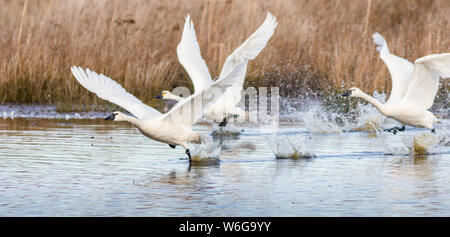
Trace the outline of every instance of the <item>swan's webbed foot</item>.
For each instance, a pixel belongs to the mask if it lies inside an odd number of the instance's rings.
[[[401,127],[395,126],[395,127],[388,129],[384,129],[384,131],[391,132],[395,135],[398,131],[402,131],[402,133],[405,129],[405,126],[404,125]]]
[[[431,133],[436,133],[435,129],[433,128],[431,131]]]
[[[189,159],[189,163],[191,163],[191,155],[189,149],[186,149],[186,154],[187,154]]]
[[[176,147],[176,145],[168,144],[170,148],[171,147],[173,149],[177,148]]]

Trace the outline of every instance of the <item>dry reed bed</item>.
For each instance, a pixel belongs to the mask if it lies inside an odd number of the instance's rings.
[[[450,52],[450,2],[446,0],[427,1],[423,0],[308,0],[257,1],[253,0],[194,0],[190,1],[138,0],[16,0],[0,0],[0,97],[0,103],[35,103],[56,104],[66,110],[98,108],[106,104],[78,85],[69,70],[71,65],[80,65],[108,75],[118,81],[128,90],[147,103],[153,103],[152,96],[162,89],[170,89],[174,86],[192,86],[186,74],[177,61],[176,48],[181,36],[185,15],[189,13],[194,22],[202,53],[213,76],[217,76],[226,57],[262,23],[268,10],[278,17],[279,24],[274,35],[265,49],[249,66],[246,82],[247,86],[280,86],[283,96],[293,96],[310,91],[324,93],[331,91],[340,91],[342,86],[357,86],[369,92],[375,90],[388,92],[390,88],[389,74],[383,62],[379,59],[370,35],[378,30],[386,39],[392,52],[412,61],[426,54]],[[441,93],[447,101],[448,82],[441,86]]]

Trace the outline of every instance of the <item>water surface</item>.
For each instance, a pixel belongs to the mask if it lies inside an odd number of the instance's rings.
[[[448,126],[440,124],[437,130],[440,142],[429,151],[429,156],[410,156],[405,141],[429,130],[408,128],[405,133],[395,135],[384,133],[378,136],[363,132],[335,132],[327,134],[312,132],[303,122],[290,119],[283,119],[276,138],[257,127],[241,127],[244,131],[240,136],[216,138],[211,137],[211,126],[195,124],[194,129],[211,138],[214,146],[222,146],[219,165],[189,167],[183,148],[170,149],[168,145],[150,140],[140,134],[137,129],[125,123],[113,123],[99,119],[74,120],[70,119],[7,118],[0,121],[0,216],[7,216],[448,216],[450,212],[450,148],[446,138]],[[303,148],[315,154],[315,158],[293,160],[285,159],[276,159],[270,146],[274,146],[273,140],[281,137],[295,144],[304,144]],[[398,155],[393,155],[389,150],[395,150]]]

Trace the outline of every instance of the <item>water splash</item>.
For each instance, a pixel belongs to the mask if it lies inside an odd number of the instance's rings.
[[[316,157],[316,155],[311,152],[307,151],[305,144],[305,143],[302,142],[298,143],[294,143],[286,137],[279,137],[276,135],[272,136],[271,136],[267,139],[269,146],[277,159],[294,159],[309,158]]]
[[[446,119],[441,116],[442,118],[439,119],[438,126],[436,129],[439,137],[439,145],[448,147],[449,145],[450,147],[450,138],[449,134],[450,128],[450,120]]]
[[[221,146],[217,146],[217,147],[211,142],[206,142],[208,143],[192,145],[191,146],[190,150],[191,154],[191,165],[198,166],[215,166],[220,164],[220,160]]]
[[[439,137],[439,145],[446,146],[446,147],[450,146],[450,138],[447,133],[446,135],[442,136]]]
[[[284,117],[293,118],[291,117],[301,118],[307,131],[311,133],[325,134],[336,133],[340,133],[344,131],[361,131],[370,133],[375,135],[382,127],[385,121],[385,117],[372,105],[359,100],[357,102],[357,106],[348,114],[343,113],[342,109],[336,109],[343,106],[337,103],[335,104],[329,104],[321,100],[301,99],[291,99],[281,98],[280,105],[283,118]],[[384,102],[386,97],[385,93],[379,93],[375,91],[373,94],[374,98]],[[332,98],[328,101],[335,101],[337,100]]]
[[[322,111],[318,108],[307,112],[303,114],[303,120],[306,128],[308,132],[313,133],[324,134],[337,133],[341,133],[344,126],[337,124],[335,120],[340,120],[341,116],[334,113],[325,113],[322,109]]]
[[[296,122],[296,120],[302,123],[308,132],[313,133],[323,134],[334,133],[340,133],[346,125],[346,121],[343,120],[341,115],[337,113],[328,111],[327,107],[320,100],[300,99],[294,99],[282,98],[280,101],[280,117],[285,120],[287,119],[292,122]]]
[[[223,127],[219,127],[217,124],[213,123],[213,131],[211,135],[214,137],[225,136],[239,137],[239,136],[243,130],[243,129],[236,127],[234,124],[230,123],[226,125],[228,126]]]
[[[435,134],[428,132],[424,132],[412,137],[408,136],[406,136],[402,138],[402,142],[407,146],[410,155],[415,157],[418,156],[424,156],[430,153],[431,150],[439,144],[439,139]]]
[[[393,135],[387,133],[383,135],[380,134],[379,138],[384,142],[383,147],[387,150],[387,154],[398,156],[405,156],[418,157],[425,156],[431,154],[433,149],[440,144],[440,138],[435,134],[428,132],[424,132],[413,136],[409,135]],[[392,143],[392,139],[401,139],[402,146],[391,147],[390,143]]]
[[[382,130],[382,126],[384,122],[384,118],[385,118],[381,113],[372,106],[368,105],[360,105],[360,114],[357,120],[356,121],[356,125],[354,130],[357,131],[367,132],[373,134],[375,134],[381,130]]]

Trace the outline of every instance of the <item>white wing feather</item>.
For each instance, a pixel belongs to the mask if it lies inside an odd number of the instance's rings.
[[[414,68],[413,78],[404,98],[403,99],[405,103],[411,104],[427,109],[431,108],[438,90],[439,82],[439,77],[446,78],[450,78],[450,53],[445,53],[443,54],[433,54],[425,56],[416,60]]]
[[[268,12],[265,20],[261,26],[243,43],[230,55],[227,58],[220,74],[219,79],[227,75],[240,63],[254,59],[262,50],[266,45],[269,40],[273,34],[277,24],[276,18],[269,12]],[[244,77],[237,81],[238,82],[243,84],[245,73]]]
[[[131,113],[140,120],[147,120],[161,115],[161,113],[155,109],[149,106],[144,104],[138,99],[134,96],[126,91],[122,86],[110,78],[92,71],[89,69],[84,70],[80,67],[72,66],[71,70],[73,74],[79,83],[88,90],[96,94],[100,98],[106,100],[119,106],[125,109]]]
[[[412,78],[414,67],[412,63],[405,59],[397,56],[390,53],[388,46],[385,39],[378,33],[374,33],[372,37],[377,47],[376,49],[380,52],[380,57],[386,65],[389,71],[391,76],[392,84],[391,92],[389,98],[387,102],[397,101],[401,99],[405,95]]]
[[[219,79],[223,78],[224,76],[229,75],[231,71],[235,69],[238,64],[243,64],[240,73],[238,73],[239,77],[235,80],[234,84],[219,98],[215,106],[225,109],[225,112],[230,111],[234,111],[241,98],[241,93],[243,86],[247,69],[248,61],[254,59],[263,49],[272,36],[277,25],[276,17],[269,12],[268,12],[265,20],[259,28],[230,55],[227,58],[220,74]]]
[[[202,117],[203,113],[209,109],[216,101],[228,88],[232,86],[236,79],[240,77],[242,73],[242,69],[244,66],[244,64],[239,64],[226,76],[216,81],[208,88],[192,95],[177,103],[170,111],[165,114],[163,119],[170,119],[174,122],[184,123],[182,124],[190,125],[194,123]]]
[[[193,23],[190,19],[190,15],[187,15],[185,23],[181,40],[177,47],[177,53],[178,59],[180,63],[184,68],[187,72],[192,81],[194,88],[194,92],[199,92],[209,87],[213,82],[206,63],[202,57],[199,45],[197,39]]]

